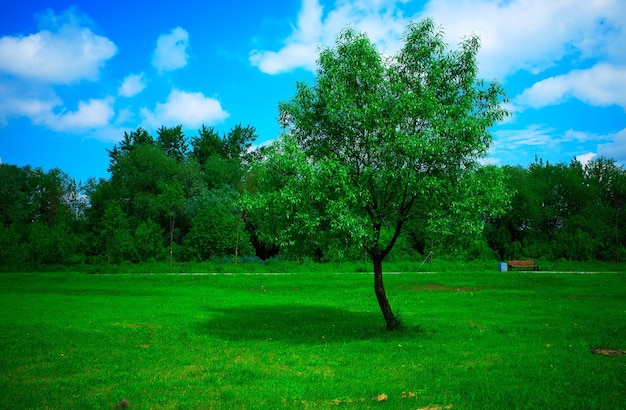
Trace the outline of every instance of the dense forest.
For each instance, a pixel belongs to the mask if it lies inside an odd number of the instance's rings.
[[[94,265],[161,261],[165,264],[174,261],[257,261],[274,258],[323,261],[366,258],[366,254],[358,249],[340,254],[318,247],[303,248],[296,253],[288,247],[264,242],[264,230],[279,229],[280,223],[269,223],[253,208],[246,206],[245,197],[254,195],[259,188],[255,175],[264,163],[264,149],[252,147],[256,137],[254,127],[238,125],[222,136],[212,128],[203,127],[191,138],[185,137],[181,126],[156,130],[156,138],[141,128],[125,134],[121,142],[109,150],[109,178],[78,183],[57,168],[46,172],[41,169],[0,164],[0,266],[3,270],[40,269],[49,266]],[[463,220],[451,222],[460,229],[428,230],[423,219],[409,222],[388,259],[418,259],[433,252],[436,257],[460,260],[529,258],[616,261],[625,259],[624,234],[626,222],[622,209],[626,201],[626,171],[612,159],[597,158],[584,165],[579,162],[551,164],[538,159],[527,166],[499,166],[509,198],[505,213],[495,216],[486,214],[480,216],[483,225],[480,231],[463,229]]]

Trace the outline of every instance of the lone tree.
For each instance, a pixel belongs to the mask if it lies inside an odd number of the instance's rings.
[[[313,85],[298,82],[295,98],[279,105],[281,125],[286,132],[264,153],[264,157],[254,174],[260,187],[253,201],[258,212],[259,236],[284,248],[332,247],[337,253],[357,242],[372,259],[374,271],[374,290],[388,330],[397,329],[400,325],[390,306],[384,289],[382,262],[392,249],[406,222],[413,218],[426,219],[424,208],[466,209],[475,199],[470,185],[492,141],[488,128],[508,114],[500,105],[504,100],[504,90],[497,81],[487,83],[477,79],[479,40],[475,35],[464,39],[457,50],[449,50],[442,39],[442,33],[429,18],[409,25],[405,34],[404,46],[394,57],[381,54],[365,35],[349,29],[342,30],[334,47],[324,48],[319,56],[316,80]],[[415,206],[418,202],[429,206]]]

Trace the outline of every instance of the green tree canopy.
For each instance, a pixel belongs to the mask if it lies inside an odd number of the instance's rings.
[[[587,180],[591,185],[597,187],[601,194],[598,206],[609,208],[612,215],[612,225],[615,254],[615,261],[620,263],[620,237],[624,231],[624,218],[621,212],[626,204],[626,170],[611,159],[601,157],[588,163],[585,169]],[[606,246],[607,250],[610,247]]]
[[[499,83],[477,81],[479,39],[473,35],[462,41],[458,50],[449,50],[433,20],[426,19],[409,25],[405,35],[405,46],[393,57],[383,56],[365,35],[348,29],[341,32],[335,46],[321,50],[315,84],[298,83],[295,98],[280,104],[280,122],[286,132],[268,152],[260,169],[259,182],[262,188],[256,198],[257,209],[278,229],[271,239],[280,244],[323,242],[339,247],[359,242],[373,260],[375,294],[389,330],[400,326],[390,307],[383,285],[382,262],[394,246],[406,222],[418,216],[416,203],[425,201],[431,205],[474,200],[467,189],[451,189],[476,172],[492,141],[488,128],[507,114],[501,105],[505,93]]]
[[[181,161],[187,156],[188,145],[182,129],[182,125],[169,128],[163,126],[157,130],[158,137],[157,142],[158,146],[169,156],[174,157],[176,160]]]

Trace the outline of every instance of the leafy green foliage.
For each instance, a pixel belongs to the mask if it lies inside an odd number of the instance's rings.
[[[119,203],[111,200],[106,206],[102,220],[102,226],[101,237],[104,244],[106,258],[108,263],[119,263],[125,260],[136,261],[137,259],[135,253],[134,243],[129,222],[127,217]]]
[[[182,128],[182,124],[172,128],[167,128],[163,126],[157,130],[158,137],[157,144],[169,157],[173,157],[178,161],[184,160],[187,154],[188,146]]]
[[[28,222],[34,216],[30,198],[34,189],[32,176],[34,171],[29,167],[20,168],[14,165],[1,164],[0,169],[0,207],[2,220],[0,221],[4,226],[13,225],[22,225]]]
[[[506,179],[506,189],[513,194],[510,210],[503,215],[491,219],[487,228],[490,246],[498,253],[501,259],[533,258],[583,260],[619,260],[624,227],[626,222],[620,212],[623,202],[620,198],[624,196],[624,184],[626,172],[613,162],[604,158],[598,158],[584,166],[575,160],[570,164],[550,164],[537,160],[527,168],[517,167],[501,167]]]
[[[2,251],[0,251],[0,264],[5,268],[17,268],[40,267],[47,265],[61,265],[68,261],[78,263],[84,259],[83,249],[85,240],[84,219],[86,204],[80,193],[82,188],[59,169],[55,169],[45,172],[41,169],[33,169],[27,166],[22,168],[1,164],[0,169],[0,215]]]
[[[226,232],[211,229],[210,233],[198,231],[207,228],[207,210],[197,205],[208,190],[230,189],[237,196],[237,190],[242,189],[242,178],[249,161],[251,144],[256,137],[254,128],[238,125],[222,137],[211,128],[201,127],[198,136],[192,137],[189,145],[180,125],[172,128],[162,127],[156,131],[159,136],[155,139],[142,129],[126,134],[120,144],[109,151],[111,178],[106,181],[91,181],[88,188],[92,208],[87,213],[95,231],[101,231],[103,213],[109,203],[114,202],[118,204],[125,222],[118,218],[122,231],[129,231],[119,241],[130,244],[121,256],[117,254],[115,260],[150,260],[162,257],[165,244],[169,249],[171,266],[174,256],[183,259],[223,254],[228,249],[238,248],[237,242],[238,230],[243,225],[227,220],[220,226],[223,213],[217,213],[211,216],[218,219],[210,224],[232,231]],[[208,235],[233,244],[226,247],[214,242],[201,241],[191,246],[192,238],[203,238]],[[215,204],[219,210],[228,209],[228,215],[241,212],[233,210],[234,202],[230,197],[226,203]],[[244,232],[242,245],[246,255],[251,254],[247,233]],[[205,249],[199,249],[203,246],[210,246]]]
[[[408,220],[422,215],[413,213],[418,202],[451,207],[447,211],[453,213],[481,213],[471,208],[477,195],[468,195],[468,191],[481,189],[474,174],[478,159],[485,154],[491,139],[487,128],[506,114],[499,106],[502,90],[496,82],[487,86],[475,81],[477,38],[467,39],[460,52],[448,52],[431,20],[425,20],[408,28],[405,47],[392,59],[384,60],[365,36],[346,29],[339,37],[336,48],[323,50],[320,56],[318,76],[314,87],[298,83],[298,92],[292,101],[281,104],[281,120],[288,132],[270,153],[266,172],[279,174],[284,180],[280,190],[293,209],[296,223],[307,234],[323,223],[319,218],[325,218],[330,231],[340,237],[354,239],[372,254],[384,256],[391,250],[403,224]],[[497,202],[504,192],[492,190],[489,205],[497,211]],[[382,244],[380,237],[382,228],[390,228],[395,234]],[[317,201],[324,209],[306,208],[301,205]],[[484,186],[492,186],[497,177],[496,172]],[[428,221],[441,221],[440,214]]]
[[[267,153],[264,163],[260,167],[260,191],[257,209],[278,228],[268,238],[282,247],[299,248],[307,242],[313,246],[327,243],[345,248],[358,244],[368,252],[374,264],[376,296],[389,328],[394,329],[399,323],[391,312],[382,283],[382,261],[392,250],[406,222],[420,217],[430,224],[444,220],[439,213],[451,213],[458,220],[479,211],[472,203],[481,189],[478,182],[479,159],[485,156],[491,142],[489,127],[507,114],[501,106],[504,91],[496,81],[488,84],[476,79],[479,40],[472,36],[461,43],[460,50],[450,52],[432,21],[428,19],[408,25],[404,47],[393,57],[382,57],[366,35],[347,29],[340,34],[334,47],[322,50],[319,57],[317,76],[313,86],[298,83],[295,98],[280,104],[280,121],[286,132]],[[505,203],[503,190],[492,190],[486,203],[498,209]],[[484,172],[492,180],[497,180],[498,172]],[[488,181],[482,190],[493,185]],[[430,215],[423,214],[428,207]]]
[[[0,165],[0,219],[0,265],[3,270],[22,270],[31,268],[88,263],[92,264],[149,261],[165,261],[170,237],[178,261],[256,254],[265,258],[276,254],[277,250],[257,242],[281,244],[280,257],[296,260],[308,266],[310,261],[362,261],[368,256],[355,237],[359,237],[358,219],[341,211],[347,204],[337,200],[327,203],[315,187],[322,185],[321,192],[331,188],[339,192],[351,192],[345,173],[336,167],[317,169],[307,162],[294,144],[290,147],[272,146],[262,152],[268,157],[275,156],[281,161],[257,163],[256,168],[249,170],[242,184],[235,175],[242,175],[247,167],[236,160],[218,156],[204,164],[213,163],[214,173],[206,173],[190,152],[183,162],[151,151],[159,147],[147,143],[124,150],[114,168],[141,177],[138,164],[151,164],[145,158],[158,159],[152,166],[161,179],[146,177],[137,181],[128,175],[78,184],[58,170],[48,171],[5,164]],[[617,261],[626,258],[624,249],[626,220],[622,211],[625,173],[623,168],[610,159],[599,158],[583,166],[579,163],[551,164],[538,160],[528,166],[479,167],[453,184],[444,185],[439,196],[421,195],[385,261],[430,261],[430,251],[436,260],[543,259],[542,268],[549,261],[576,260]],[[185,202],[170,209],[162,206],[170,186]],[[390,243],[395,233],[394,226],[382,226],[380,233],[381,243]],[[170,229],[170,214],[175,210],[175,229]],[[453,196],[473,198],[467,201],[449,201]],[[155,170],[163,164],[172,167],[172,171]],[[503,199],[511,194],[510,205]],[[250,215],[241,209],[253,209]],[[248,193],[242,199],[239,192]]]
[[[203,191],[204,192],[196,198],[191,206],[193,211],[192,227],[185,240],[187,251],[194,260],[206,260],[212,258],[234,255],[237,242],[238,227],[242,226],[240,211],[237,205],[237,192],[230,188]],[[240,232],[239,247],[238,253],[244,255],[252,255],[253,253],[247,232]]]
[[[135,248],[140,261],[150,261],[159,260],[163,252],[163,232],[161,227],[155,222],[149,219],[138,224],[134,234],[135,242]]]

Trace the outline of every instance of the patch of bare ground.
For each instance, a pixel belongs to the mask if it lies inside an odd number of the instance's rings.
[[[601,348],[592,348],[590,353],[597,354],[607,356],[619,356],[626,355],[626,350],[621,349]]]

